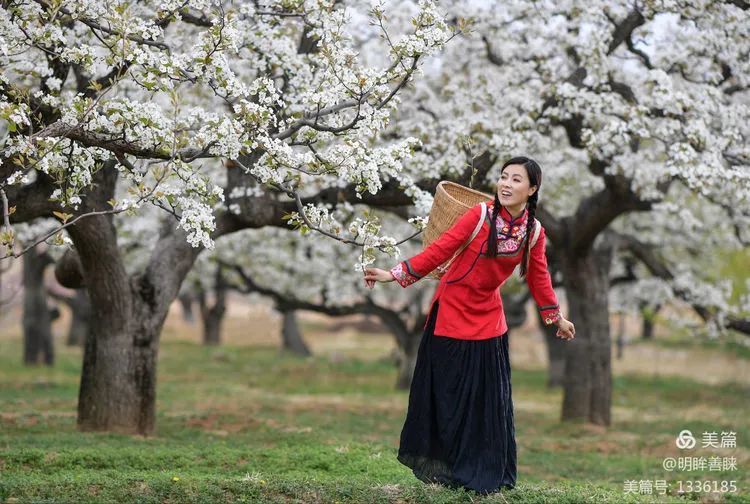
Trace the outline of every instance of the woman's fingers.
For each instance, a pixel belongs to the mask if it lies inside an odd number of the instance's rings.
[[[560,327],[556,333],[556,335],[562,339],[569,340],[574,338],[574,333],[570,331],[569,327],[564,329]]]
[[[374,288],[375,283],[379,280],[379,270],[376,268],[366,268],[365,271],[364,279],[367,287],[371,289]]]
[[[573,324],[569,322],[568,325],[566,332],[567,332],[569,339],[570,339],[574,338],[575,334],[575,328]]]

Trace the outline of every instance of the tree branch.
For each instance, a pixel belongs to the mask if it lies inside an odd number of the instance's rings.
[[[648,245],[631,236],[617,233],[616,236],[625,247],[636,258],[644,264],[651,274],[659,278],[669,281],[673,280],[674,276],[666,263],[656,253],[653,246]],[[688,302],[696,313],[706,322],[713,318],[713,313],[707,306],[691,301],[686,290],[673,288],[674,293],[682,299]],[[750,336],[750,319],[745,319],[734,316],[729,316],[726,327]]]
[[[637,8],[628,13],[628,14],[622,22],[615,27],[610,44],[607,51],[608,55],[614,52],[622,42],[630,40],[633,32],[636,28],[644,24],[645,19]]]

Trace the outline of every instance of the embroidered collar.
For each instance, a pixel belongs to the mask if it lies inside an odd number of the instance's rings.
[[[525,207],[520,216],[514,218],[510,213],[505,207],[501,205],[498,217],[507,223],[514,225],[519,225],[526,222],[527,217],[528,213],[528,209]],[[490,216],[493,208],[493,203],[488,201],[488,212]]]
[[[497,243],[499,256],[515,255],[519,252],[524,241],[526,230],[526,222],[529,210],[525,208],[519,217],[514,218],[506,208],[501,206],[497,220]],[[489,215],[486,220],[490,222],[491,217]]]
[[[520,216],[513,218],[509,211],[502,205],[499,214],[500,217],[507,222],[513,225],[516,225],[525,222],[529,210],[525,207]]]

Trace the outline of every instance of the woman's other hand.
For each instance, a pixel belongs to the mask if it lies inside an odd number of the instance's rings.
[[[575,336],[575,327],[573,323],[561,316],[557,323],[558,329],[556,333],[557,337],[566,340],[572,340]]]
[[[382,269],[376,268],[366,268],[364,277],[367,287],[373,289],[375,282],[379,282],[383,283],[390,282],[395,280],[392,274],[388,271]]]

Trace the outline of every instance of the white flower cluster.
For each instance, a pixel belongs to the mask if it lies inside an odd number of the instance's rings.
[[[404,37],[394,43],[393,50],[397,56],[406,57],[412,57],[432,54],[443,47],[452,34],[452,30],[447,25],[444,14],[439,12],[437,6],[434,2],[426,0],[420,0],[418,4],[419,13],[412,20],[412,24],[417,28],[414,33]]]
[[[303,207],[304,217],[298,212],[294,212],[290,214],[288,222],[289,225],[300,228],[302,234],[307,234],[310,230],[305,220],[309,221],[311,225],[323,231],[341,236],[343,227],[342,223],[338,221],[331,211],[330,205],[317,205],[310,203]]]
[[[29,178],[25,172],[21,170],[17,170],[6,179],[5,184],[8,185],[13,185],[17,183],[26,184],[29,182]]]
[[[408,222],[413,225],[418,229],[420,230],[424,230],[427,226],[429,219],[429,217],[416,216],[408,219]]]
[[[707,307],[713,308],[721,312],[726,312],[731,311],[730,299],[732,291],[731,279],[723,279],[719,281],[708,281],[700,278],[693,272],[684,267],[680,267],[671,283],[674,289],[678,289],[685,294],[683,296],[688,303],[695,303]]]
[[[210,236],[211,232],[215,231],[215,221],[212,212],[212,208],[204,203],[195,199],[181,196],[176,199],[176,205],[181,211],[179,226],[187,232],[187,241],[194,247],[202,246],[212,250],[214,243]]]
[[[74,101],[70,107],[64,108],[64,121],[69,124],[76,124],[83,120],[85,130],[111,136],[114,139],[120,139],[144,149],[171,149],[174,140],[174,122],[158,107],[151,103],[142,103],[124,98],[118,98],[104,102],[100,108],[89,111],[86,116],[85,101]],[[73,114],[78,115],[73,120]]]
[[[81,195],[91,184],[94,175],[101,167],[103,162],[111,158],[111,153],[103,149],[82,147],[78,144],[67,139],[47,138],[43,137],[37,138],[34,144],[23,143],[26,137],[15,137],[6,147],[5,152],[8,157],[19,155],[27,156],[30,161],[28,168],[33,168],[48,175],[59,187],[53,191],[50,199],[58,201],[64,206],[71,206],[76,210],[82,201]]]
[[[373,216],[368,216],[364,219],[360,218],[356,218],[349,224],[349,232],[359,241],[363,244],[358,263],[354,266],[356,271],[363,271],[375,262],[378,249],[384,252],[391,256],[400,256],[400,249],[396,246],[397,240],[392,237],[379,235],[382,226],[379,219]]]
[[[2,100],[0,100],[0,120],[5,121],[9,132],[15,132],[19,126],[26,126],[30,124],[29,117],[30,112],[27,104],[25,103],[18,104],[12,103]]]
[[[636,312],[645,307],[655,308],[661,306],[670,301],[676,299],[672,287],[668,282],[657,277],[643,277],[632,283],[626,284],[619,284],[610,288],[609,295],[609,305],[612,310],[618,312]]]

